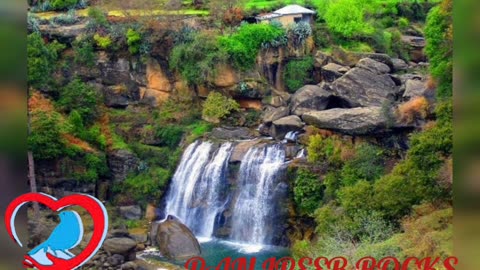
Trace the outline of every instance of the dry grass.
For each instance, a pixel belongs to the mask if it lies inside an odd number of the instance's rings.
[[[429,105],[428,100],[424,97],[417,97],[409,101],[400,105],[397,110],[397,116],[400,122],[410,124],[417,120],[426,118],[428,113]]]
[[[66,140],[69,145],[75,146],[81,149],[86,152],[94,153],[98,152],[95,149],[90,146],[90,144],[70,134],[62,134],[63,138]]]
[[[47,98],[39,92],[37,91],[32,91],[32,93],[28,101],[28,106],[29,110],[31,113],[40,112],[53,112],[54,110],[54,106],[50,99]]]

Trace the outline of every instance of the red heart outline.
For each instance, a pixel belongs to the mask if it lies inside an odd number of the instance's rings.
[[[25,204],[29,202],[37,202],[47,206],[53,211],[57,212],[67,207],[74,206],[79,206],[85,209],[91,216],[93,220],[93,233],[91,238],[85,249],[78,255],[68,260],[60,259],[55,257],[50,254],[47,254],[48,259],[54,263],[47,266],[39,264],[33,259],[29,255],[25,255],[25,259],[32,263],[32,265],[40,270],[56,270],[60,269],[65,270],[76,269],[85,263],[94,256],[101,246],[106,236],[108,229],[108,215],[104,206],[99,200],[92,196],[84,194],[77,194],[66,196],[59,200],[49,195],[42,193],[29,193],[21,196],[12,201],[8,207],[6,212],[4,221],[8,232],[11,238],[21,246],[23,246],[16,234],[14,223],[15,217],[19,209]]]

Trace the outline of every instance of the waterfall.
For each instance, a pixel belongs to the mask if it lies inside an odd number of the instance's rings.
[[[218,214],[223,211],[227,200],[224,190],[227,185],[226,176],[228,168],[228,162],[232,149],[232,143],[224,143],[212,156],[213,144],[210,142],[203,142],[197,141],[189,146],[184,153],[180,163],[172,179],[172,182],[166,198],[165,215],[170,214],[176,216],[198,236],[211,237],[214,229],[215,220]]]
[[[239,194],[233,208],[231,238],[236,241],[252,244],[271,244],[274,231],[275,222],[279,221],[274,219],[278,215],[279,199],[277,196],[285,196],[275,191],[280,190],[286,191],[286,187],[281,187],[283,176],[286,170],[285,161],[285,151],[281,144],[277,144],[258,148],[254,147],[249,150],[241,162],[239,174],[238,185]]]

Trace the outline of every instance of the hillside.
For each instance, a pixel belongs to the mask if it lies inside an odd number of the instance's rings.
[[[28,48],[30,133],[29,148],[33,153],[38,190],[59,197],[75,192],[92,194],[107,203],[113,232],[102,251],[85,269],[120,269],[122,264],[142,264],[134,255],[142,256],[144,248],[155,245],[156,236],[147,236],[153,221],[162,219],[169,213],[178,216],[196,235],[251,244],[282,246],[296,258],[345,256],[352,262],[363,257],[446,257],[452,254],[452,63],[453,34],[450,1],[364,1],[342,0],[318,1],[167,1],[156,0],[128,1],[39,0],[30,2]],[[315,11],[314,15],[304,14],[294,20],[290,13],[270,22],[256,23],[259,18],[288,4],[298,4]],[[54,221],[46,214],[38,223],[43,225],[30,245],[46,236]]]

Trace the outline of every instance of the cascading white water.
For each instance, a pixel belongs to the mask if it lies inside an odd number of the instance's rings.
[[[232,222],[231,238],[236,241],[252,244],[271,244],[272,234],[272,223],[276,222],[273,216],[279,201],[274,195],[274,191],[281,183],[282,175],[285,171],[285,152],[281,144],[268,146],[259,148],[251,148],[244,157],[241,163],[238,182],[238,186],[239,194],[233,209]]]
[[[222,212],[226,201],[222,196],[223,187],[226,187],[226,174],[232,147],[232,143],[225,143],[211,156],[213,145],[211,142],[203,142],[197,141],[189,146],[184,153],[180,163],[172,179],[171,185],[166,198],[165,215],[175,215],[198,236],[211,237],[214,229],[214,224],[217,214]]]
[[[203,175],[199,182],[195,193],[198,197],[195,201],[202,203],[201,207],[196,208],[194,216],[197,223],[198,234],[203,236],[210,237],[213,235],[215,220],[218,214],[222,212],[225,208],[226,200],[222,193],[227,185],[226,177],[228,169],[228,161],[230,157],[232,149],[232,143],[224,143],[219,149],[211,161],[207,166]]]

